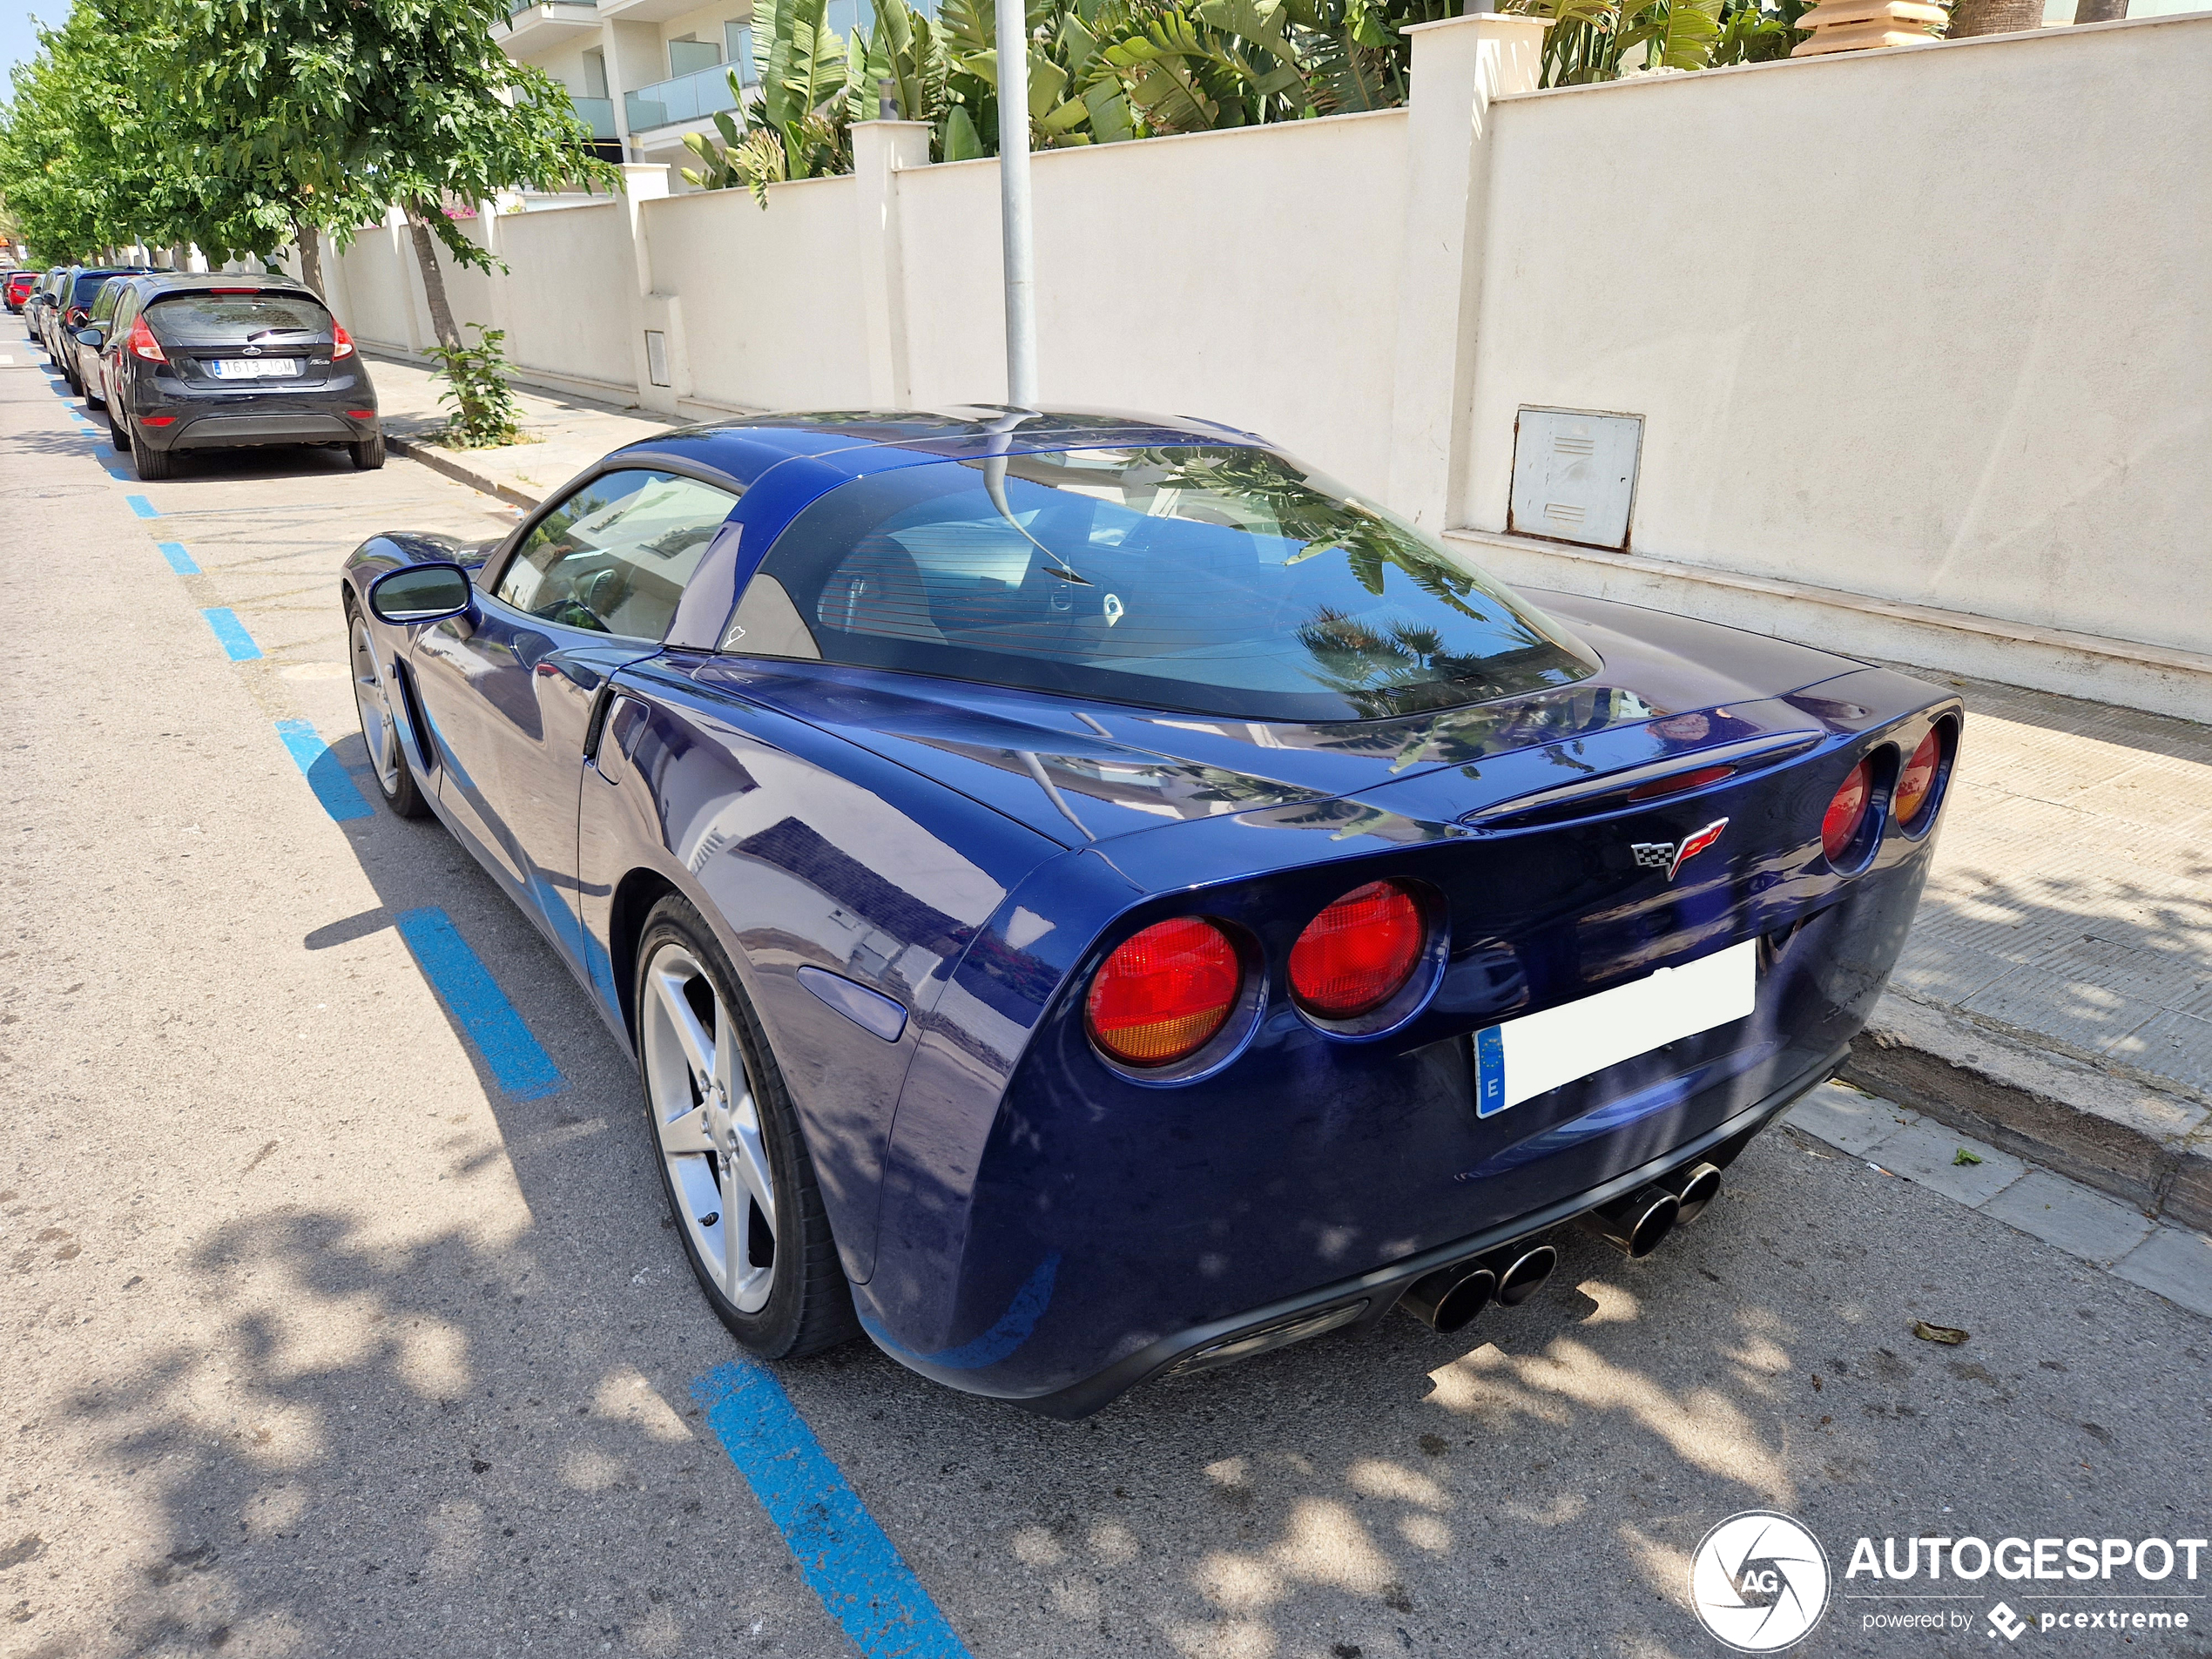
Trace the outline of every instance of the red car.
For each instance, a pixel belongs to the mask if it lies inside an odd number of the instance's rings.
[[[6,308],[10,314],[20,314],[31,288],[37,280],[38,273],[26,268],[8,273],[4,281],[4,295]]]

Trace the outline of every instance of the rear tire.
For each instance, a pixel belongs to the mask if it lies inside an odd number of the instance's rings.
[[[387,451],[384,435],[380,432],[365,442],[352,443],[347,446],[356,470],[374,470],[381,469],[385,463]]]
[[[133,439],[131,447],[138,476],[144,482],[160,482],[174,475],[174,459],[169,452],[155,449],[141,437]]]
[[[857,1320],[809,1156],[785,1083],[763,1029],[713,932],[688,901],[671,894],[651,912],[639,941],[635,991],[639,1060],[648,1127],[675,1230],[710,1305],[742,1347],[762,1359],[797,1358],[839,1345],[860,1334]]]
[[[116,452],[128,454],[132,449],[125,420],[111,404],[105,408],[111,443]]]

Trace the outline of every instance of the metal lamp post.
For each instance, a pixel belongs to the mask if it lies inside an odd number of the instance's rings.
[[[1028,84],[1028,36],[1025,0],[997,0],[995,24],[997,55],[1008,404],[1018,408],[1033,408],[1037,404]]]

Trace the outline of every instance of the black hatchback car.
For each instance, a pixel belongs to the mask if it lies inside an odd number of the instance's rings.
[[[341,446],[361,470],[382,467],[386,448],[373,385],[354,342],[312,289],[283,276],[163,274],[133,278],[120,286],[113,312],[101,329],[84,329],[79,341],[99,350],[109,423],[115,448],[132,453],[141,479],[168,478],[181,451],[269,445]]]

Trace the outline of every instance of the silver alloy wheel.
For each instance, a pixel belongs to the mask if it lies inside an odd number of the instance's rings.
[[[374,643],[364,618],[355,616],[349,633],[354,694],[362,736],[382,789],[388,797],[396,795],[400,786],[400,767],[404,765],[385,685],[376,661]]]
[[[769,1300],[775,1279],[775,1185],[732,1015],[693,955],[672,941],[657,949],[644,976],[647,993],[642,1015],[644,1069],[650,1110],[679,1213],[698,1254],[732,1305],[741,1313],[757,1313]]]

